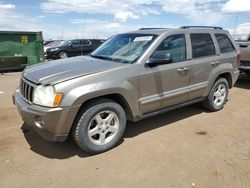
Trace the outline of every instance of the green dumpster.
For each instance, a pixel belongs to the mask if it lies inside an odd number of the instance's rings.
[[[44,61],[43,39],[42,32],[32,32],[12,31],[0,31],[0,72],[6,71],[17,70],[22,70],[28,65],[36,64],[41,62]]]

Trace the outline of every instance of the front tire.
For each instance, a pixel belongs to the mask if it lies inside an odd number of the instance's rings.
[[[203,107],[213,112],[221,110],[224,106],[227,101],[229,90],[229,86],[228,81],[224,78],[221,78],[217,79],[212,88],[207,99],[202,103]]]
[[[68,58],[68,53],[64,51],[61,51],[59,54],[59,59],[63,59]]]
[[[73,128],[72,134],[75,141],[77,145],[87,153],[92,154],[96,154],[101,153],[110,149],[114,147],[119,143],[123,136],[125,130],[126,124],[126,115],[123,109],[120,105],[113,101],[108,99],[100,99],[91,102],[85,109],[80,112]]]

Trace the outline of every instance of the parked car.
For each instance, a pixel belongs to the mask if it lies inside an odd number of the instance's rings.
[[[240,58],[240,63],[241,61],[239,68],[242,72],[245,72],[250,78],[250,33],[246,38],[245,40],[236,40],[236,43],[240,50],[241,55]]]
[[[44,42],[44,51],[46,54],[47,49],[50,48],[57,46],[63,43],[65,41],[61,40],[50,40],[52,41],[47,42],[49,41]]]
[[[85,55],[91,52],[97,48],[104,42],[103,40],[93,39],[75,39],[73,40],[69,40],[62,43],[58,45],[47,49],[45,55],[47,59],[62,59],[75,56]]]
[[[191,104],[201,102],[205,108],[211,111],[221,110],[227,101],[229,89],[233,87],[239,75],[239,52],[236,47],[228,32],[220,28],[214,27],[190,27],[186,26],[178,29],[154,29],[140,30],[114,36],[89,55],[54,61],[27,68],[22,75],[20,87],[13,93],[13,99],[24,122],[31,125],[44,138],[51,141],[64,141],[71,132],[75,141],[85,152],[94,154],[106,151],[114,147],[119,143],[123,136],[127,121],[136,121]]]

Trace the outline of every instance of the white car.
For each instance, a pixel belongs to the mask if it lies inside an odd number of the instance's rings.
[[[241,55],[240,56],[240,61],[241,63],[239,69],[243,72],[245,72],[250,78],[250,33],[246,38],[245,40],[236,40],[236,43],[240,50]]]

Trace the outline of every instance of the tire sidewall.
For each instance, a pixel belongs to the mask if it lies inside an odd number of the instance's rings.
[[[228,81],[224,78],[219,78],[214,84],[209,95],[209,101],[214,109],[218,111],[219,110],[221,110],[224,106],[227,100],[229,93],[229,86]],[[216,89],[220,84],[224,84],[224,85],[226,88],[226,96],[224,102],[219,106],[215,105],[214,102],[214,93]]]
[[[77,124],[76,137],[79,146],[84,150],[90,153],[100,153],[108,150],[114,147],[118,144],[124,133],[126,125],[126,116],[124,111],[120,105],[116,103],[110,102],[106,102],[108,103],[104,103],[93,106],[83,113]],[[119,123],[119,127],[118,131],[113,139],[108,143],[104,145],[98,145],[93,143],[90,139],[88,135],[89,124],[96,114],[107,110],[115,112],[118,118]]]
[[[66,54],[67,58],[68,57],[68,53],[66,51],[63,51],[59,52],[59,56],[58,54],[59,59],[63,59],[65,58],[61,58],[61,54],[63,53]]]

